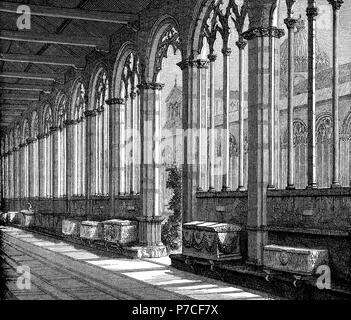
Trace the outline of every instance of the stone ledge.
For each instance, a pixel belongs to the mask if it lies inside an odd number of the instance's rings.
[[[351,197],[351,188],[349,187],[340,187],[342,188],[338,188],[330,189],[332,188],[310,189],[306,189],[284,190],[267,190],[267,197],[310,197],[333,196],[347,196]]]
[[[301,228],[298,228],[280,227],[269,226],[265,228],[265,230],[270,232],[285,233],[295,233],[302,234],[317,235],[324,236],[343,237],[351,237],[351,231],[332,230],[324,229]]]
[[[248,192],[246,191],[226,191],[224,192],[220,191],[216,191],[214,192],[198,192],[196,193],[196,197],[200,199],[213,198],[247,198],[248,196]]]

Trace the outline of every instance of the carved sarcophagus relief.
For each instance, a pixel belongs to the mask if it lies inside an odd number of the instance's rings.
[[[85,221],[81,223],[80,232],[80,236],[82,239],[95,240],[103,240],[104,233],[103,230],[103,223],[99,222],[91,221]]]
[[[117,219],[104,222],[104,240],[111,243],[116,243],[124,245],[135,242],[137,239],[137,222],[128,220],[122,220]]]
[[[278,271],[291,273],[293,274],[310,276],[315,274],[318,267],[322,265],[328,265],[328,250],[323,250],[300,248],[296,248],[272,245],[269,245],[264,247],[264,267],[269,270],[273,270]]]
[[[240,246],[240,237],[241,227],[236,225],[223,223],[195,221],[183,225],[183,234],[182,238],[183,242],[183,255],[192,257],[201,258],[212,260],[232,260],[241,259]]]
[[[64,219],[62,222],[62,233],[67,236],[78,237],[80,236],[80,231],[81,221],[80,221],[73,219]]]

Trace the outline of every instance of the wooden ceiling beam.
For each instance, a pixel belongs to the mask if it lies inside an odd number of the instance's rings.
[[[44,73],[46,74],[38,73],[17,72],[1,72],[0,74],[0,78],[6,78],[27,79],[33,80],[48,81],[53,81],[61,83],[65,82],[64,81],[64,76],[59,74],[54,74]]]
[[[115,12],[97,11],[78,9],[63,8],[57,7],[45,6],[33,5],[29,5],[31,16],[41,16],[54,18],[69,19],[90,21],[111,23],[120,24],[127,24],[132,22],[138,20],[138,15],[134,13]],[[16,3],[1,1],[0,4],[0,12],[16,14],[20,3]]]
[[[10,62],[15,63],[23,63],[42,64],[47,65],[64,66],[73,67],[77,69],[83,69],[85,63],[80,59],[75,58],[71,57],[47,56],[43,56],[26,54],[16,54],[0,53],[0,61]]]
[[[55,44],[67,45],[76,46],[96,48],[98,50],[109,52],[109,39],[106,37],[98,37],[76,36],[59,34],[41,33],[37,33],[29,31],[20,31],[0,30],[0,40],[4,40],[26,42],[34,43]]]

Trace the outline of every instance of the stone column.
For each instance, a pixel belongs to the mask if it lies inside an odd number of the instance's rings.
[[[126,136],[125,132],[126,128],[125,116],[126,110],[126,100],[120,98],[119,103],[119,113],[118,111],[119,119],[119,173],[119,195],[124,194],[126,194],[127,190],[126,189],[126,165],[125,161],[126,145]]]
[[[39,177],[39,197],[44,198],[45,196],[45,170],[44,151],[44,146],[45,140],[44,140],[46,136],[45,134],[39,134],[38,137],[38,151],[39,171],[38,173]]]
[[[209,115],[210,113],[209,120],[209,155],[210,159],[209,172],[209,191],[212,192],[215,190],[215,114],[214,110],[215,106],[215,83],[214,85],[215,77],[215,63],[217,56],[213,54],[207,55],[210,62],[210,98]]]
[[[70,201],[73,194],[73,183],[74,179],[73,174],[74,170],[73,169],[73,165],[74,161],[73,156],[73,144],[72,144],[74,133],[74,125],[77,123],[73,120],[67,120],[63,123],[66,128],[66,184],[67,206],[67,212],[70,212]]]
[[[161,100],[160,96],[163,84],[157,83],[143,82],[139,87],[141,95],[141,179],[142,184],[141,189],[141,210],[142,216],[138,218],[139,224],[139,242],[141,246],[139,255],[150,257],[158,257],[166,255],[166,250],[161,240],[161,223],[164,218],[161,213],[160,193],[161,195],[160,184],[161,150]]]
[[[181,68],[183,81],[183,101],[182,106],[183,110],[182,117],[183,139],[184,151],[184,157],[182,175],[182,212],[183,222],[189,222],[193,220],[196,200],[196,178],[197,180],[196,171],[196,162],[194,159],[195,154],[194,150],[194,138],[193,131],[195,128],[193,116],[193,108],[194,104],[193,95],[193,80],[195,75],[194,72],[194,62],[190,56],[190,59],[184,60],[177,64]]]
[[[250,25],[248,31],[242,34],[243,38],[248,40],[249,59],[248,90],[248,140],[249,145],[248,192],[248,221],[247,225],[248,235],[248,263],[259,265],[263,265],[263,248],[267,244],[268,234],[266,230],[267,220],[267,189],[269,181],[269,125],[270,71],[270,37],[280,38],[284,33],[284,31],[270,26],[272,9],[276,4],[276,0],[264,0],[259,2],[251,2],[249,8]]]
[[[55,126],[50,128],[51,136],[51,143],[52,157],[51,161],[52,165],[51,172],[51,194],[53,198],[58,198],[58,190],[59,180],[58,165],[59,161],[58,160],[59,155],[58,152],[58,132],[59,128]]]
[[[96,168],[95,165],[95,161],[93,161],[94,154],[95,150],[94,149],[93,144],[95,140],[95,129],[96,125],[94,117],[96,117],[96,110],[88,110],[84,112],[86,120],[86,147],[85,151],[86,151],[85,157],[86,163],[86,171],[85,176],[86,182],[85,186],[86,190],[86,198],[87,204],[86,202],[87,214],[88,216],[92,214],[92,210],[90,202],[92,190],[92,186],[96,183],[95,172]]]
[[[340,149],[339,126],[339,57],[338,53],[339,47],[339,12],[344,0],[328,0],[332,7],[333,11],[333,108],[332,106],[333,114],[333,175],[332,188],[341,187],[340,180]]]
[[[297,20],[293,18],[293,6],[296,0],[287,0],[288,17],[284,21],[287,27],[288,31],[288,159],[287,163],[288,167],[287,178],[287,189],[295,189],[294,168],[294,103],[294,69],[295,65],[294,46],[294,30]]]
[[[203,90],[204,90],[202,81],[203,77],[203,70],[207,68],[207,61],[199,59],[197,62],[197,116],[198,144],[197,148],[198,152],[197,164],[198,162],[197,183],[197,191],[204,191],[203,177],[205,174],[204,167],[205,169],[204,163],[204,159],[207,155],[204,152],[204,145],[207,139],[206,130],[204,130],[203,115],[203,97],[202,99],[203,94]]]
[[[116,209],[115,197],[119,194],[120,188],[120,140],[120,123],[119,119],[120,105],[124,103],[124,100],[119,98],[113,98],[106,101],[109,106],[109,111],[110,119],[109,117],[110,135],[110,155],[109,159],[110,177],[110,189],[109,193],[111,198],[111,207],[113,214]]]
[[[229,130],[230,132],[229,121],[229,100],[230,96],[229,75],[229,58],[231,54],[231,49],[227,47],[226,41],[224,41],[224,46],[222,50],[223,58],[223,119],[222,142],[222,191],[226,191],[229,190],[229,161],[230,157],[229,152],[229,139],[230,135]]]
[[[316,98],[315,94],[316,90],[315,78],[316,74],[316,18],[318,15],[318,9],[316,6],[315,0],[308,0],[308,6],[306,12],[308,19],[308,188],[317,188],[316,165]]]
[[[132,87],[132,92],[130,93],[130,97],[131,101],[130,106],[131,110],[130,111],[130,146],[131,150],[130,155],[131,155],[130,168],[130,194],[134,195],[135,191],[135,186],[136,168],[135,153],[136,155],[135,144],[135,140],[136,140],[134,136],[135,122],[136,99],[137,95],[133,88]]]
[[[239,158],[238,187],[238,191],[245,191],[244,182],[244,50],[247,44],[247,43],[244,39],[240,37],[236,44],[239,50]]]

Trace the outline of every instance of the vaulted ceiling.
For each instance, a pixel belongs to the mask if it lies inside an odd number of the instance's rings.
[[[109,47],[109,37],[117,32],[125,25],[138,20],[138,15],[152,0],[31,0],[27,1],[19,0],[0,1],[0,120],[0,129],[4,129],[26,110],[33,101],[38,101],[40,94],[51,92],[54,83],[62,81],[64,73],[70,68],[84,69],[87,55],[96,49],[106,51]],[[18,30],[17,21],[20,15],[16,13],[19,5],[28,5],[31,10],[31,28],[27,30]]]

